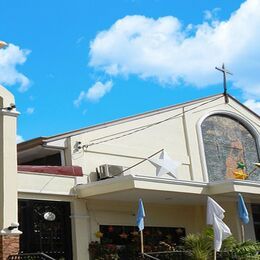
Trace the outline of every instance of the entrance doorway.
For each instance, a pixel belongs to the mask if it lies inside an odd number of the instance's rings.
[[[23,233],[20,239],[20,252],[26,253],[43,252],[58,260],[72,260],[71,232],[70,209],[70,202],[43,201],[39,200],[19,200],[19,209],[18,214],[20,226],[20,229]]]

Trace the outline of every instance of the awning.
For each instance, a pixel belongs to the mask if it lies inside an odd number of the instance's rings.
[[[220,197],[228,197],[233,198],[237,196],[237,193],[242,193],[254,201],[260,201],[260,182],[231,180],[226,180],[219,182],[209,183],[171,179],[136,175],[127,175],[107,179],[86,184],[76,185],[75,190],[79,198],[105,200],[130,201],[135,201],[141,197],[149,202],[157,203],[200,204],[204,202],[207,196]]]

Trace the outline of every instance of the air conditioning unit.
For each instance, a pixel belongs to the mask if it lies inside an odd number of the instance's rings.
[[[114,177],[120,176],[122,172],[123,171],[127,168],[122,166],[116,165],[105,164],[100,166],[96,169],[97,173],[98,180],[101,180]]]

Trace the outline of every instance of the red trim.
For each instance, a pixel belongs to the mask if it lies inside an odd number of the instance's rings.
[[[78,166],[44,166],[26,165],[18,165],[18,171],[21,173],[27,172],[42,173],[52,174],[56,175],[75,176],[83,176],[82,168]]]

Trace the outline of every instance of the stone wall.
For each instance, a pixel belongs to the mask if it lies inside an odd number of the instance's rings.
[[[0,238],[0,260],[6,260],[9,255],[11,255],[18,254],[19,250],[19,235],[1,235]]]

